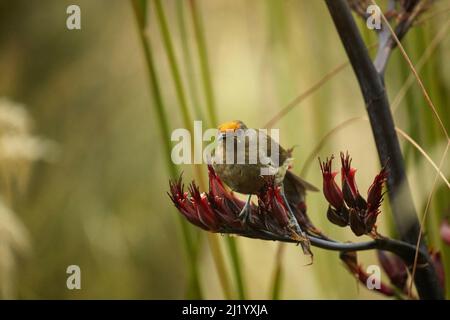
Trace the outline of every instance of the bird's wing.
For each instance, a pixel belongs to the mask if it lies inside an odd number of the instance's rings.
[[[284,163],[286,159],[291,158],[291,155],[292,149],[286,150],[282,147],[268,135],[267,144],[267,148],[268,152],[271,156],[272,158],[271,145],[272,140],[274,144],[275,145],[273,146],[278,145],[279,151],[279,161],[280,165]],[[288,170],[287,174],[294,176],[292,178],[298,183],[303,186],[306,190],[311,191],[315,191],[315,192],[319,191],[319,189],[310,183]]]
[[[295,181],[299,184],[305,188],[305,190],[317,192],[319,189],[310,183],[306,181],[300,177],[296,175],[291,171],[287,171],[286,175],[290,177],[289,178]]]

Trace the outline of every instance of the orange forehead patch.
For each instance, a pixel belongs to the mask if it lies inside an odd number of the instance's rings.
[[[230,130],[234,131],[240,128],[240,126],[239,122],[235,121],[232,121],[221,124],[218,128],[218,130],[221,132],[227,132],[225,131]]]

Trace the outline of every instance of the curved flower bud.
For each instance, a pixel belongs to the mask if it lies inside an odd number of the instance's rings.
[[[349,221],[351,229],[356,236],[361,236],[367,233],[368,233],[366,225],[363,217],[362,217],[360,212],[354,209],[350,208],[349,210],[350,212]]]
[[[440,229],[440,234],[442,241],[448,245],[450,245],[450,224],[448,219],[444,219],[441,224]]]
[[[430,257],[435,268],[438,279],[440,284],[444,291],[445,291],[445,271],[444,266],[442,262],[441,254],[439,251],[435,250],[430,250]]]
[[[387,172],[385,168],[382,168],[382,169],[379,174],[375,177],[373,182],[369,188],[368,191],[368,196],[367,200],[368,206],[368,211],[371,211],[378,210],[380,206],[383,199],[383,195],[382,190],[383,186],[386,181],[387,177]]]
[[[341,168],[341,177],[342,183],[343,185],[345,180],[348,184],[350,190],[348,191],[350,192],[352,197],[355,198],[357,194],[359,194],[355,179],[356,169],[352,167],[351,166],[352,159],[350,157],[348,152],[344,155],[343,151],[342,153],[341,151],[340,155],[342,167]]]
[[[341,168],[341,179],[343,196],[346,203],[349,207],[360,209],[366,209],[367,205],[365,200],[360,194],[356,183],[355,176],[357,170],[351,166],[352,160],[347,151],[346,155],[341,151],[340,155],[342,167]]]
[[[363,286],[367,286],[367,281],[369,278],[369,274],[358,264],[356,252],[341,252],[340,258],[346,266],[351,273],[355,275],[355,276]],[[380,284],[380,288],[375,290],[387,296],[391,297],[395,295],[395,291],[389,286],[382,282]]]
[[[323,177],[323,193],[328,202],[336,209],[340,209],[344,206],[343,195],[341,190],[336,183],[334,179],[338,172],[332,172],[332,164],[333,156],[330,157],[325,160],[327,161],[321,162],[319,157],[320,165]]]
[[[170,193],[167,193],[176,207],[190,222],[199,227],[205,230],[210,230],[207,226],[201,222],[199,218],[197,209],[196,207],[189,197],[187,192],[184,192],[184,186],[182,183],[182,177],[180,176],[178,180],[172,181],[169,182],[170,188]]]
[[[346,208],[342,206],[341,210],[338,211],[329,206],[327,212],[327,217],[329,221],[336,225],[343,227],[347,226],[349,223],[349,214]]]
[[[234,227],[241,227],[241,222],[237,216],[244,206],[245,202],[235,197],[232,192],[227,190],[220,179],[216,174],[212,167],[213,166],[208,165],[209,189],[208,198],[211,205],[214,209],[214,212],[223,220],[225,224]],[[251,206],[251,216],[255,210],[254,206]]]
[[[391,283],[401,290],[403,291],[407,282],[408,276],[407,266],[404,263],[402,259],[397,256],[387,252],[379,250],[377,250],[377,254],[379,262],[389,278]]]
[[[375,178],[372,184],[368,189],[367,210],[365,220],[367,227],[369,233],[375,225],[377,217],[380,213],[380,207],[383,200],[383,191],[382,193],[383,186],[387,178],[387,173],[384,167],[380,172]]]
[[[273,184],[268,184],[263,193],[259,195],[266,213],[268,212],[277,220],[279,225],[283,227],[287,226],[289,223],[289,219],[286,207],[280,193],[280,188],[272,183]]]
[[[213,231],[217,231],[219,226],[220,222],[218,218],[214,213],[210,205],[205,193],[200,193],[198,186],[193,182],[192,182],[188,189],[191,196],[192,205],[196,209],[197,217],[200,222],[207,227],[208,230]]]

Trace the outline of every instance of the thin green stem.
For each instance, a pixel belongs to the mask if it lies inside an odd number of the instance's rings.
[[[218,275],[222,288],[223,293],[225,298],[229,300],[232,299],[232,294],[231,285],[228,276],[226,268],[225,260],[220,247],[220,243],[217,235],[213,234],[208,234],[208,240],[212,255],[214,260]]]
[[[190,4],[195,36],[197,45],[197,49],[199,57],[202,79],[206,101],[209,126],[215,126],[218,124],[215,110],[215,104],[214,93],[210,74],[209,61],[207,51],[203,25],[199,11],[195,0],[191,0]],[[237,289],[238,295],[241,299],[245,299],[245,288],[241,266],[242,265],[238,246],[234,238],[227,238],[226,242],[227,248],[231,261],[232,268]]]
[[[146,23],[146,16],[144,11],[145,7],[140,0],[131,0],[138,27],[138,34],[142,46],[149,78],[149,89],[153,98],[153,106],[156,114],[161,135],[163,139],[164,153],[170,175],[173,179],[178,176],[178,171],[174,164],[171,160],[170,131],[159,84],[155,70],[150,41],[146,37],[145,33]],[[183,241],[190,269],[190,278],[189,282],[191,286],[192,298],[201,299],[203,295],[202,292],[199,277],[199,270],[196,262],[195,255],[196,248],[194,248],[192,231],[186,222],[180,216],[179,221],[181,226]]]
[[[237,290],[238,294],[238,299],[242,300],[246,299],[246,293],[244,281],[241,270],[241,263],[239,254],[237,244],[235,239],[230,237],[226,237],[226,242],[228,250],[231,260],[232,267],[236,283]]]
[[[198,89],[195,77],[194,65],[191,52],[189,45],[188,39],[188,35],[186,29],[186,25],[184,5],[186,3],[182,0],[176,0],[177,13],[177,17],[182,49],[183,53],[184,62],[188,78],[188,85],[192,102],[193,108],[196,115],[196,119],[204,119],[203,111],[202,111]]]
[[[218,125],[216,113],[215,108],[215,101],[211,78],[210,74],[209,62],[205,40],[203,24],[200,16],[196,1],[194,0],[190,0],[192,17],[194,28],[194,30],[200,62],[201,72],[206,99],[207,109],[209,118],[212,126]]]
[[[177,97],[181,111],[183,119],[183,121],[187,127],[187,128],[191,128],[193,124],[192,120],[190,116],[184,91],[182,83],[181,75],[176,60],[170,33],[164,11],[160,0],[154,0],[155,7],[155,11],[159,26],[161,30],[164,47],[168,57],[171,74],[174,82]]]
[[[283,264],[282,262],[285,245],[284,243],[279,243],[277,249],[277,251],[275,261],[275,266],[273,278],[271,288],[271,296],[272,300],[276,300],[280,299],[281,292],[283,281]]]
[[[163,43],[169,62],[171,73],[174,83],[179,104],[182,114],[184,124],[186,128],[190,129],[193,125],[187,104],[186,97],[182,82],[181,76],[176,59],[171,38],[171,37],[163,7],[160,0],[155,0],[155,11],[161,31]],[[226,268],[223,264],[222,254],[217,237],[208,237],[208,240],[211,244],[211,248],[218,251],[212,254],[224,294],[226,298],[229,298],[229,283],[228,276],[226,273]],[[203,177],[199,165],[195,165],[194,170],[197,177],[200,181],[203,181]],[[235,260],[236,256],[235,252],[230,252],[231,259]],[[233,261],[233,265],[239,266],[238,262]],[[200,183],[200,187],[204,186],[204,183]]]

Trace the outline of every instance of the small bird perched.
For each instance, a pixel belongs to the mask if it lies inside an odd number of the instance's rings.
[[[264,168],[273,175],[275,184],[281,187],[282,194],[290,215],[289,227],[295,231],[294,233],[300,242],[308,241],[306,236],[297,222],[291,207],[297,209],[299,205],[304,204],[306,190],[313,191],[318,191],[318,189],[294,174],[289,169],[292,162],[291,151],[283,148],[261,129],[248,129],[242,121],[234,120],[223,124],[218,127],[219,131],[217,139],[218,143],[215,149],[212,165],[220,179],[234,191],[249,195],[246,203],[239,216],[245,222],[248,218],[251,196],[259,194],[267,183],[267,177],[261,174]],[[256,151],[257,156],[252,163],[250,159],[252,152],[251,148],[257,146]],[[238,158],[240,145],[244,150],[244,162]],[[227,158],[230,147],[233,148],[232,155]],[[257,134],[245,134],[251,130]],[[266,141],[266,149],[261,147]]]

